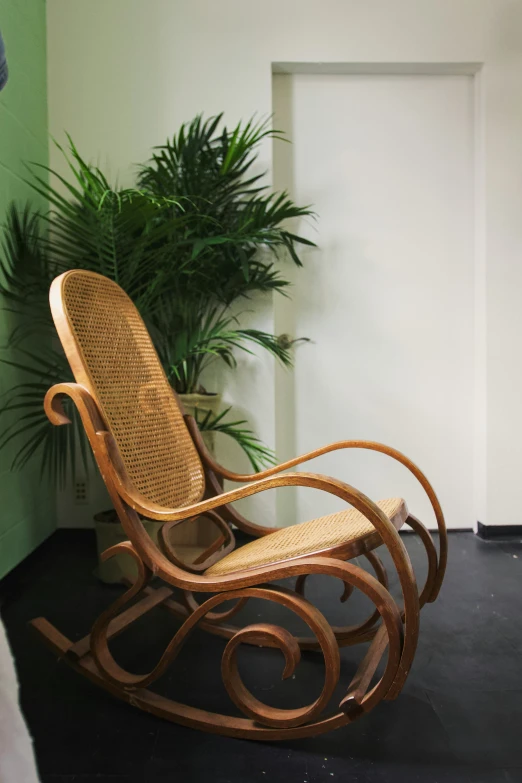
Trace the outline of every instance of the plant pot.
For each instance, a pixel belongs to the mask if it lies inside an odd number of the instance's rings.
[[[98,558],[98,565],[96,574],[101,581],[108,584],[120,583],[126,581],[135,581],[137,577],[137,566],[132,557],[125,554],[115,556],[106,561],[101,562],[101,554],[110,547],[129,539],[121,525],[115,511],[113,509],[96,514],[94,518]],[[188,522],[172,529],[169,534],[170,541],[181,561],[191,564],[213,541],[219,534],[216,527],[210,520],[201,518],[195,522]],[[158,531],[164,523],[157,521],[141,518],[145,531],[156,544],[158,543]]]
[[[133,581],[137,578],[137,566],[130,555],[117,555],[102,563],[100,555],[110,547],[127,540],[129,540],[114,510],[97,513],[94,517],[98,557],[97,577],[104,583],[118,583],[127,579]],[[141,519],[148,535],[157,543],[158,531],[162,523],[151,520]]]
[[[205,415],[209,410],[213,416],[217,414],[221,405],[221,395],[216,393],[210,394],[193,393],[189,394],[182,394],[178,395],[183,405],[186,414],[190,415],[196,418],[196,412],[199,411],[200,417]],[[210,452],[214,454],[215,444],[215,433],[211,431],[201,433],[206,446]]]

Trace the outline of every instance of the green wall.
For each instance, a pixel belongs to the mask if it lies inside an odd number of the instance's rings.
[[[0,0],[0,29],[5,42],[9,71],[9,81],[0,95],[0,223],[3,224],[7,206],[12,199],[22,202],[33,195],[24,181],[25,176],[24,161],[48,162],[46,53],[46,11],[45,0]],[[14,449],[8,447],[0,453],[0,578],[17,564],[55,529],[55,515],[53,494],[41,482],[37,463],[15,474],[9,471]],[[16,370],[0,363],[0,395],[18,381]],[[5,348],[9,327],[9,315],[0,311],[0,338],[1,354],[4,358],[10,354]]]

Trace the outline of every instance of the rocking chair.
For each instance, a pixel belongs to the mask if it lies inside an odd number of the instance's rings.
[[[62,404],[65,395],[74,401],[114,506],[129,540],[105,551],[104,560],[126,552],[137,563],[138,579],[95,622],[89,635],[74,643],[42,617],[31,622],[47,644],[81,674],[131,705],[187,726],[231,736],[263,740],[288,739],[315,735],[348,724],[381,701],[395,699],[402,689],[414,658],[419,630],[419,608],[436,599],[444,576],[447,556],[447,535],[441,507],[427,477],[406,457],[394,449],[369,441],[340,441],[253,475],[238,475],[222,467],[207,450],[193,418],[185,415],[164,373],[144,323],[130,299],[117,284],[98,274],[74,269],[55,279],[50,290],[51,315],[77,383],[55,384],[45,396],[45,412],[54,425],[70,424]],[[439,555],[426,527],[408,512],[405,501],[396,497],[376,503],[350,485],[321,474],[283,471],[334,450],[355,448],[379,451],[403,464],[417,478],[430,499],[439,530]],[[228,639],[221,663],[223,680],[229,696],[245,717],[217,714],[170,700],[147,687],[165,672],[195,627]],[[292,675],[303,649],[321,651],[326,666],[322,694],[308,706],[281,710],[261,703],[245,686],[238,671],[237,650],[242,643],[280,649],[285,659],[284,678]],[[270,528],[248,522],[231,504],[244,497],[285,486],[304,486],[336,496],[347,503],[346,510],[283,529]],[[152,671],[143,675],[129,672],[118,664],[109,649],[109,640],[159,604],[183,622]],[[313,573],[335,577],[344,583],[343,602],[356,587],[374,603],[375,611],[359,626],[333,627],[304,595],[305,579]],[[309,626],[312,636],[296,638],[281,626],[260,622],[240,628],[227,623],[251,597],[288,607]],[[168,532],[201,516],[211,520],[216,528],[216,540],[189,565],[180,558]],[[335,714],[322,717],[340,677],[340,647],[371,642]],[[404,524],[415,530],[424,545],[428,563],[427,579],[419,595],[409,556],[398,531]],[[403,603],[399,604],[390,595],[386,572],[374,549],[386,545],[399,577]],[[145,533],[140,517],[163,522],[157,544]],[[232,524],[256,539],[236,549]],[[364,555],[376,576],[348,560]],[[246,485],[224,493],[221,486],[222,478]],[[296,577],[294,590],[272,584],[286,577]],[[377,668],[387,650],[383,675],[375,682]],[[219,605],[233,599],[234,607],[219,611]],[[214,594],[199,604],[197,593]],[[152,577],[162,579],[164,586],[151,586]]]

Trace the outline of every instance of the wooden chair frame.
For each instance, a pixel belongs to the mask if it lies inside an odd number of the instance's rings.
[[[319,734],[350,723],[382,700],[395,699],[403,687],[414,658],[418,638],[420,607],[436,599],[443,581],[447,557],[447,535],[442,510],[431,484],[415,464],[395,449],[371,441],[351,440],[337,442],[253,475],[236,474],[219,465],[206,448],[194,419],[185,415],[185,421],[200,458],[205,476],[205,498],[181,508],[164,508],[141,496],[129,478],[114,438],[106,424],[84,372],[84,361],[77,349],[61,303],[60,277],[51,286],[51,304],[57,328],[77,382],[54,385],[45,396],[45,412],[55,426],[71,423],[63,408],[64,396],[73,399],[117,513],[129,540],[104,552],[104,559],[126,552],[138,566],[138,579],[96,620],[89,635],[74,643],[42,617],[31,622],[52,650],[90,680],[133,705],[183,725],[225,735],[262,740],[289,739]],[[364,515],[374,526],[376,532],[323,553],[315,553],[241,571],[213,576],[204,572],[235,546],[231,524],[254,537],[270,535],[275,529],[250,523],[231,506],[236,500],[284,486],[305,486],[336,496]],[[404,465],[421,484],[431,503],[439,530],[439,554],[426,527],[410,514],[406,522],[419,536],[427,552],[428,574],[420,596],[408,553],[394,525],[375,502],[347,483],[315,473],[285,471],[334,450],[357,448],[380,452]],[[227,640],[222,659],[222,676],[229,696],[245,717],[216,714],[170,700],[147,688],[164,673],[196,626]],[[277,709],[263,704],[249,692],[241,679],[237,664],[237,649],[242,643],[280,648],[285,660],[283,679],[292,675],[299,661],[301,650],[320,650],[325,662],[325,678],[322,693],[312,704],[296,709]],[[108,641],[159,604],[183,622],[152,671],[141,676],[124,670],[114,659]],[[341,601],[346,601],[355,587],[369,597],[376,609],[369,618],[356,626],[334,627],[304,596],[305,579],[310,573],[338,577],[345,585]],[[239,628],[228,622],[250,598],[259,598],[285,606],[307,623],[312,635],[296,638],[282,627],[263,622]],[[169,542],[168,529],[204,514],[214,522],[220,533],[216,540],[191,567],[180,560]],[[334,715],[322,716],[338,682],[340,671],[339,647],[372,642]],[[389,592],[386,570],[373,550],[384,543],[398,573],[403,603],[397,603]],[[163,522],[158,547],[146,533],[139,516]],[[376,576],[348,561],[362,554],[367,558]],[[297,577],[294,591],[271,584],[286,577]],[[224,479],[246,485],[223,493],[220,481]],[[387,650],[387,661],[381,678],[372,685],[378,665]],[[201,592],[214,594],[200,605],[195,596]],[[160,577],[166,585],[158,588],[150,585],[152,577]],[[219,612],[220,604],[235,599],[233,608]],[[182,592],[177,599],[171,587]]]

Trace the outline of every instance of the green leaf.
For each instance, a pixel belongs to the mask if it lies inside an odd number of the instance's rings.
[[[262,468],[277,464],[275,453],[266,446],[262,442],[247,425],[246,420],[232,421],[226,422],[222,420],[232,411],[230,407],[215,416],[211,411],[203,413],[196,408],[196,422],[201,432],[208,431],[219,432],[235,440],[247,456],[254,471],[259,472]]]

